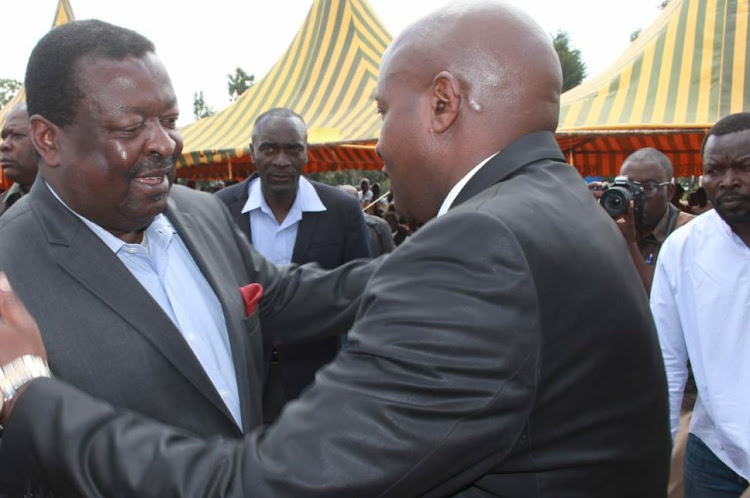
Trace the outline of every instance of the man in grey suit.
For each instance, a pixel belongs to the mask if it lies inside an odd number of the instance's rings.
[[[227,206],[235,221],[256,249],[270,261],[276,264],[315,262],[327,269],[335,268],[351,260],[370,257],[368,238],[362,212],[358,202],[331,186],[308,180],[301,175],[307,162],[307,127],[302,117],[290,109],[274,108],[259,115],[253,126],[251,150],[253,159],[258,171],[244,181],[220,190],[216,194]],[[339,338],[334,336],[302,344],[276,346],[272,353],[272,364],[264,400],[265,421],[274,421],[285,403],[297,397],[305,387],[311,383],[318,369],[332,360],[339,348]]]
[[[134,32],[98,21],[71,23],[50,32],[39,42],[29,62],[26,81],[32,138],[41,158],[40,175],[32,191],[0,220],[0,268],[13,279],[16,289],[38,321],[55,375],[96,396],[202,436],[238,437],[262,423],[262,396],[271,346],[293,336],[301,341],[329,329],[334,333],[351,323],[363,282],[342,271],[345,279],[325,277],[318,268],[276,268],[251,248],[225,208],[214,196],[174,185],[175,161],[182,151],[182,139],[176,128],[178,110],[171,82],[150,41]],[[256,313],[247,313],[239,289],[251,283],[260,284],[265,294]],[[320,307],[308,306],[310,293],[323,296]],[[354,286],[337,295],[332,287],[347,282]]]
[[[111,408],[54,380],[42,379],[27,383],[7,419],[6,444],[22,462],[33,461],[37,479],[52,486],[93,496],[111,491],[134,496],[412,496],[665,497],[670,450],[665,375],[646,297],[618,230],[589,193],[577,172],[566,164],[553,134],[558,121],[561,69],[549,35],[521,11],[503,3],[459,3],[436,12],[402,31],[383,56],[376,93],[383,124],[378,145],[400,211],[425,224],[389,256],[369,279],[347,348],[319,373],[312,387],[288,405],[276,424],[237,441],[202,441]],[[0,331],[0,343],[16,352],[0,356],[0,364],[26,352],[44,358],[29,319],[11,303],[0,314],[19,317]]]

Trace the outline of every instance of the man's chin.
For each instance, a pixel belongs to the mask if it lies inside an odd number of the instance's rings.
[[[750,224],[750,206],[746,205],[739,207],[728,207],[719,203],[713,207],[724,221],[731,226],[739,225]]]
[[[18,183],[19,179],[22,175],[20,173],[16,168],[11,166],[12,167],[2,168],[2,175],[9,181],[14,183]]]

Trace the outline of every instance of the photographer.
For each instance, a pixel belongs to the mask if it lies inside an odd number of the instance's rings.
[[[662,244],[669,234],[692,219],[693,215],[681,211],[669,202],[675,191],[675,186],[672,182],[673,167],[668,157],[658,150],[651,148],[644,148],[636,151],[626,158],[620,170],[620,177],[626,177],[629,181],[634,194],[625,214],[615,219],[627,244],[631,256],[647,294],[650,294],[656,260]],[[601,197],[602,191],[596,191],[595,197]]]
[[[615,220],[627,244],[628,251],[646,291],[650,295],[657,260],[662,244],[671,233],[695,217],[679,209],[671,202],[677,187],[672,183],[673,165],[666,155],[654,148],[644,148],[636,151],[626,158],[620,169],[620,175],[612,184],[594,183],[588,185],[592,193]],[[696,396],[696,388],[691,374],[686,386],[679,431],[674,441],[668,490],[668,498],[683,498],[684,459],[687,440],[687,430]],[[625,199],[613,191],[619,189],[628,191],[630,200],[626,208],[613,200]]]

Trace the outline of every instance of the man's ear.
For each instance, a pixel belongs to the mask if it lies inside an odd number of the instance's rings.
[[[30,117],[30,138],[36,150],[46,165],[50,167],[56,167],[61,163],[58,145],[59,134],[63,131],[59,127],[40,115],[34,115]]]
[[[447,130],[455,121],[460,111],[462,97],[460,82],[453,74],[448,71],[442,71],[433,78],[431,89],[431,130],[437,133],[441,133]]]

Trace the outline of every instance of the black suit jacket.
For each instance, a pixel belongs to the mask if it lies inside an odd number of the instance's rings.
[[[111,408],[52,380],[34,381],[18,401],[8,424],[5,444],[23,461],[33,461],[42,481],[91,495],[114,490],[132,496],[354,496],[665,497],[670,449],[665,375],[647,299],[617,228],[591,196],[577,172],[565,163],[552,133],[540,132],[523,137],[489,161],[466,185],[447,214],[426,224],[391,254],[369,280],[348,345],[299,399],[290,403],[277,424],[237,441],[200,441]]]
[[[327,269],[335,268],[353,259],[370,257],[368,237],[362,211],[357,200],[338,189],[318,182],[310,181],[327,210],[320,212],[304,212],[300,221],[291,262],[299,264],[315,262]],[[339,341],[336,336],[308,343],[278,346],[273,353],[274,363],[271,369],[264,397],[265,420],[269,422],[275,419],[286,402],[297,397],[305,387],[311,383],[318,369],[333,360],[339,348]],[[256,178],[256,174],[241,182],[218,191],[216,195],[226,204],[234,220],[251,243],[252,229],[248,213],[241,213],[249,197],[249,183]],[[342,329],[339,333],[346,333],[348,329]]]

